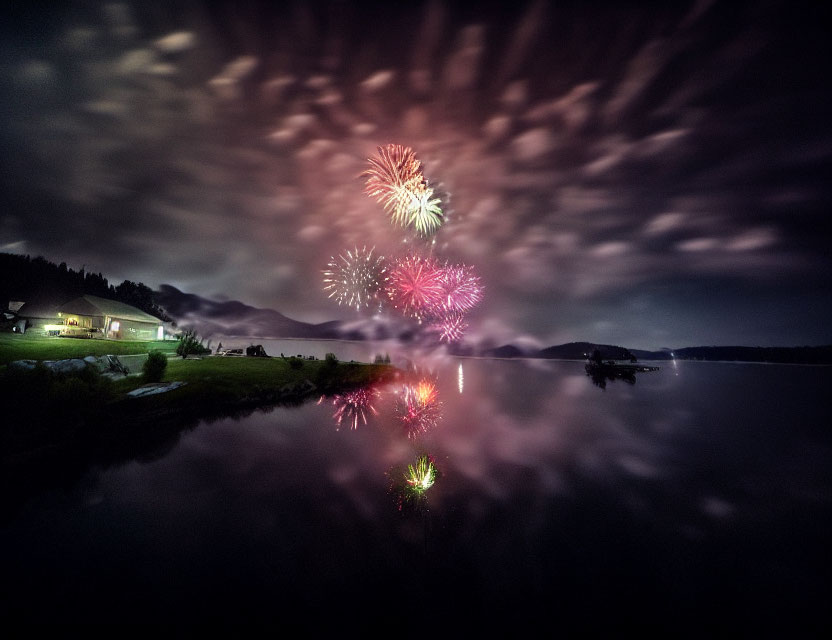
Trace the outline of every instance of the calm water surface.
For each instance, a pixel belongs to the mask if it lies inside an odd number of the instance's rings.
[[[561,635],[637,626],[686,635],[705,628],[829,630],[829,539],[832,510],[832,368],[721,363],[661,362],[659,372],[639,373],[634,384],[610,380],[603,390],[586,376],[582,362],[438,359],[423,361],[411,380],[435,386],[435,393],[407,423],[403,384],[376,390],[364,412],[352,412],[335,398],[187,426],[151,448],[124,454],[119,462],[85,466],[36,490],[22,490],[35,479],[20,477],[23,500],[7,506],[0,532],[3,554],[0,614],[4,620],[137,623],[141,622],[300,623],[356,631],[386,623],[393,635],[432,635],[444,631],[534,630],[541,624]],[[435,482],[421,497],[402,492],[405,468],[425,453],[438,470]]]

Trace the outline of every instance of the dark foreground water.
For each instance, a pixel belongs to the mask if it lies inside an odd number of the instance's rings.
[[[395,637],[432,637],[471,632],[502,637],[509,631],[566,635],[639,627],[663,630],[676,637],[708,630],[822,635],[830,630],[830,525],[832,521],[832,368],[718,363],[660,363],[661,370],[596,386],[578,362],[441,359],[425,363],[412,379],[436,385],[436,397],[423,396],[422,415],[403,421],[403,387],[380,389],[355,430],[348,404],[337,427],[337,399],[192,425],[92,466],[82,462],[50,479],[19,476],[21,499],[5,506],[0,533],[2,560],[0,618],[7,622],[113,622],[128,628],[143,623],[241,625],[267,624],[278,630],[299,621],[306,632],[323,627],[348,636],[376,627]],[[424,452],[434,459],[438,478],[422,496],[401,491],[405,469]]]

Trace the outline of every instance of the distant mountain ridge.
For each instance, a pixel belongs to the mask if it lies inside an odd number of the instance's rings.
[[[171,285],[163,284],[154,293],[154,300],[180,325],[194,328],[202,336],[207,338],[217,334],[251,337],[276,338],[337,339],[349,340],[386,339],[397,335],[396,326],[375,320],[355,322],[329,321],[317,324],[294,320],[273,309],[257,308],[238,301],[216,301],[194,294],[183,292]]]
[[[155,302],[181,326],[194,327],[201,336],[230,335],[250,337],[361,340],[399,339],[408,342],[418,339],[412,328],[392,321],[369,319],[352,322],[332,321],[316,324],[294,320],[273,309],[257,308],[238,301],[214,301],[195,294],[186,293],[170,285],[161,285],[158,291],[153,292]],[[760,362],[804,364],[832,364],[832,346],[772,347],[749,347],[733,346],[689,347],[653,351],[630,349],[622,346],[587,342],[572,342],[539,349],[508,344],[478,348],[470,345],[451,345],[448,350],[452,355],[503,358],[525,358],[585,360],[598,348],[603,360],[694,360]]]
[[[832,364],[832,345],[816,346],[784,347],[711,346],[705,347],[686,347],[678,349],[664,349],[657,351],[630,349],[621,346],[583,342],[574,342],[537,350],[531,349],[522,350],[511,344],[485,350],[476,355],[489,357],[585,360],[598,348],[603,360],[671,361],[676,360],[746,362],[793,364]]]
[[[524,349],[512,344],[508,344],[493,348],[483,349],[472,355],[483,357],[510,358],[525,358],[585,360],[597,349],[603,360],[628,360],[635,359],[635,355],[629,350],[621,346],[583,342],[574,342],[559,345],[555,345],[542,349],[528,348]]]
[[[545,348],[539,351],[537,357],[552,359],[585,359],[592,355],[595,349],[598,349],[603,360],[629,360],[635,358],[634,354],[627,348],[615,345],[600,344],[596,344],[585,342],[574,342]]]
[[[716,361],[757,362],[791,364],[832,364],[832,345],[818,346],[772,347],[723,346],[709,346],[687,347],[672,350],[650,351],[633,350],[633,354],[640,360],[691,360]]]

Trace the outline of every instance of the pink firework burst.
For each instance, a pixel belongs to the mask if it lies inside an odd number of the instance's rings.
[[[444,290],[442,284],[442,271],[432,258],[412,254],[397,261],[388,274],[387,287],[387,293],[393,307],[402,313],[420,320],[435,314],[442,308]]]
[[[353,430],[358,428],[359,423],[366,425],[368,412],[378,416],[377,411],[373,405],[374,400],[380,396],[379,391],[371,387],[366,387],[333,396],[332,402],[336,409],[332,416],[336,422],[336,427],[340,429],[341,423],[348,423]]]
[[[445,310],[451,312],[466,312],[474,308],[482,299],[483,290],[479,278],[472,267],[464,265],[445,265],[441,270],[441,278],[443,293],[442,305]]]
[[[463,336],[468,327],[468,324],[462,312],[449,312],[441,317],[432,325],[434,330],[438,332],[440,341],[451,343],[459,341]]]
[[[396,414],[404,427],[408,437],[413,438],[428,431],[437,425],[441,417],[441,403],[438,399],[438,391],[433,383],[428,380],[422,380],[417,384],[409,384],[404,386],[396,404]]]

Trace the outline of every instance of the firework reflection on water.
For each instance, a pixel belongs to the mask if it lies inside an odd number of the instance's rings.
[[[440,422],[442,415],[442,404],[438,399],[438,390],[434,382],[423,378],[417,383],[404,385],[397,399],[395,406],[396,416],[404,428],[409,438],[415,438],[433,429]]]
[[[380,396],[380,391],[375,387],[369,386],[335,395],[332,398],[332,403],[335,408],[333,415],[336,423],[336,428],[340,430],[341,424],[348,424],[353,431],[358,428],[359,424],[366,425],[368,413],[374,415],[379,415],[374,404]],[[317,403],[321,404],[325,399],[323,395]]]

